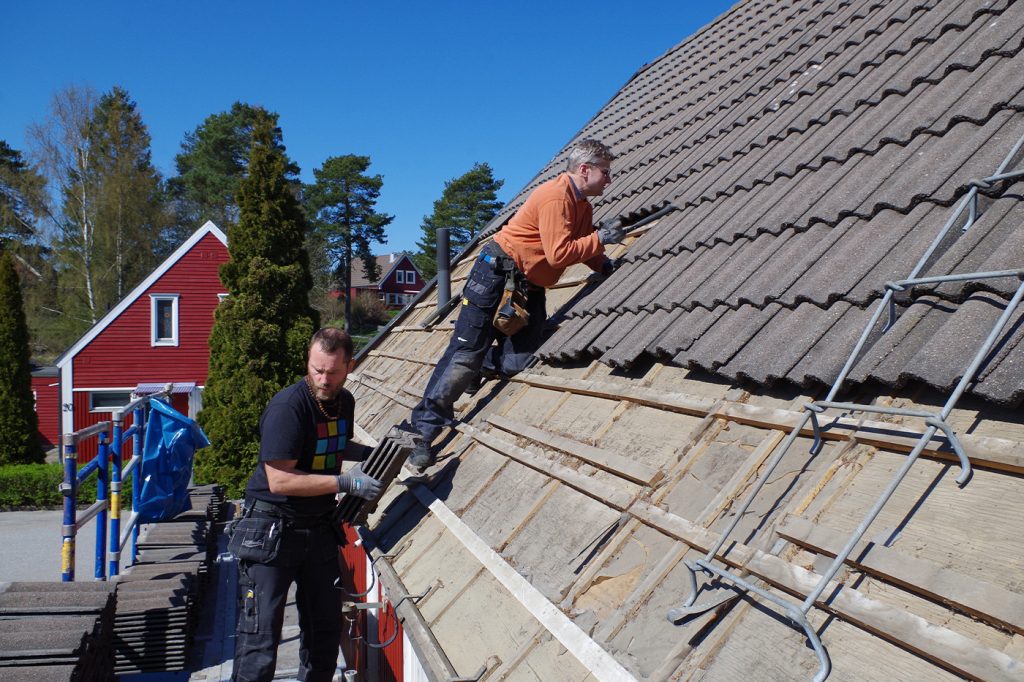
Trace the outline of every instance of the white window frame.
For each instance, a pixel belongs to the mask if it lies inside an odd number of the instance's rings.
[[[396,270],[396,284],[404,284],[405,282],[404,278],[405,272],[404,270]]]
[[[221,303],[229,297],[231,295],[228,293],[219,293],[217,294],[218,298],[218,303]]]
[[[410,285],[414,285],[416,282],[416,270],[407,270],[405,276],[405,284]]]
[[[90,389],[89,392],[88,404],[90,413],[112,413],[122,408],[131,402],[132,389]],[[122,393],[127,394],[127,398],[123,404],[118,406],[110,406],[96,407],[94,404],[94,399],[97,394],[111,394]]]
[[[179,345],[179,294],[150,294],[151,306],[151,346],[156,347],[160,347],[164,346],[175,347]],[[171,326],[172,334],[170,338],[157,338],[158,322],[158,312],[159,302],[170,301],[172,306],[171,321]]]

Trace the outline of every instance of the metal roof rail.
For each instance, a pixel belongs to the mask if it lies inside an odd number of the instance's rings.
[[[667,618],[674,623],[692,615],[706,612],[745,592],[752,592],[782,608],[791,621],[804,631],[819,661],[819,669],[813,680],[823,682],[831,672],[831,662],[818,634],[807,618],[807,614],[835,576],[936,432],[942,430],[959,459],[961,471],[955,482],[962,488],[969,482],[972,473],[970,462],[952,428],[946,421],[962,394],[974,380],[981,365],[992,349],[1016,308],[1024,297],[1024,269],[960,274],[932,277],[918,277],[958,219],[967,211],[968,219],[961,231],[968,230],[977,217],[977,190],[990,188],[993,183],[1024,176],[1024,170],[1006,172],[1006,168],[1024,145],[1024,136],[1014,145],[993,176],[971,182],[971,187],[907,278],[899,281],[886,283],[884,295],[825,399],[804,405],[804,414],[770,460],[719,539],[702,559],[683,562],[688,570],[690,593],[682,605],[667,612]],[[926,427],[920,438],[899,469],[810,593],[799,603],[772,593],[723,567],[716,566],[713,561],[745,514],[752,502],[809,421],[812,425],[814,438],[810,453],[817,456],[822,446],[821,429],[817,416],[829,409],[923,417]],[[834,399],[865,346],[881,315],[888,309],[890,316],[883,333],[892,327],[896,319],[894,295],[918,285],[955,281],[971,281],[999,277],[1017,277],[1021,283],[939,413],[838,402]],[[706,602],[697,603],[698,592],[697,575],[698,570],[715,578],[713,582],[726,581],[734,592],[717,595]]]

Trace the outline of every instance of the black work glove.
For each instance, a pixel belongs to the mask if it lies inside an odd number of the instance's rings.
[[[338,492],[351,495],[372,501],[380,495],[383,489],[381,482],[371,477],[363,472],[361,463],[357,463],[347,473],[336,476],[338,484]]]
[[[620,243],[625,237],[626,230],[620,217],[613,220],[600,223],[596,229],[601,244]]]
[[[601,274],[606,277],[609,276],[622,266],[623,258],[616,259],[607,259],[602,266]]]

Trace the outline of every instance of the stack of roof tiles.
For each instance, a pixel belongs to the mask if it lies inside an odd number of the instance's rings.
[[[577,136],[603,139],[616,153],[615,179],[595,208],[595,216],[638,218],[671,203],[678,207],[630,245],[623,268],[563,311],[559,328],[539,352],[550,362],[593,357],[617,367],[653,358],[760,385],[782,382],[816,388],[833,382],[889,282],[907,277],[961,200],[980,179],[992,176],[1024,133],[1024,5],[1007,0],[918,0],[829,2],[749,0],[640,71]],[[918,288],[901,300],[899,322],[884,335],[877,329],[849,380],[895,387],[916,381],[941,390],[953,387],[1017,286],[1016,278]],[[920,276],[1024,268],[1023,186],[1013,179],[981,185],[978,219],[966,229],[963,215]],[[1016,405],[1024,398],[1024,364],[1017,357],[1024,329],[1018,309],[1002,339],[983,366],[972,392],[997,403]],[[491,225],[503,224],[536,185],[563,170],[567,146]],[[1007,169],[1024,166],[1014,157]]]
[[[224,504],[222,489],[213,485],[190,490],[191,508],[169,521],[151,524],[139,542],[136,562],[123,573],[117,584],[117,612],[114,627],[115,671],[119,674],[186,670],[211,562],[216,552],[215,522],[222,519]]]
[[[0,585],[0,682],[20,682],[24,680],[93,682],[113,679],[113,658],[111,654],[111,639],[115,608],[113,586],[108,583],[17,582]]]

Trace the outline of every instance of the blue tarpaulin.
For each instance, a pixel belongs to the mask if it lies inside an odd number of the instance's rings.
[[[191,478],[194,451],[209,446],[210,442],[195,421],[181,414],[160,400],[152,400],[142,457],[136,480],[141,485],[139,507],[140,522],[153,522],[169,519],[190,508],[187,488]]]

